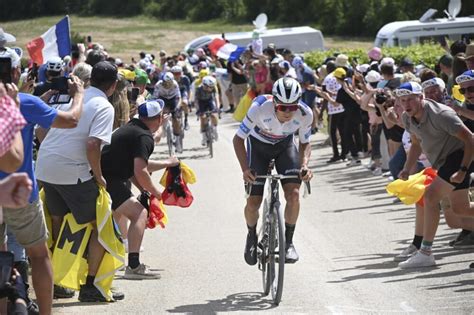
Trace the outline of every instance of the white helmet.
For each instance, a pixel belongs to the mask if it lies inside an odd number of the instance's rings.
[[[173,73],[182,73],[183,70],[181,66],[177,65],[174,66],[169,70]]]
[[[280,102],[284,104],[292,104],[296,103],[300,100],[302,93],[300,84],[295,79],[288,77],[278,79],[273,86],[272,93],[277,102]]]
[[[46,69],[47,71],[51,71],[60,72],[63,68],[63,62],[61,58],[59,57],[53,57],[46,62]]]
[[[163,82],[168,82],[174,80],[174,77],[172,73],[170,72],[166,72],[163,76]]]
[[[216,83],[216,81],[214,77],[210,76],[205,76],[202,80],[202,84],[204,85],[212,88],[215,87]]]

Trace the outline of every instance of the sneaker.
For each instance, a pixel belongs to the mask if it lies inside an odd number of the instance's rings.
[[[453,247],[455,243],[456,243],[465,239],[469,234],[465,234],[461,231],[454,240],[452,240],[447,244],[452,247]]]
[[[453,247],[456,249],[470,249],[474,248],[474,232],[472,232],[466,236],[462,239],[454,243]]]
[[[406,260],[415,254],[418,250],[415,245],[411,244],[399,254],[394,257],[394,261],[397,262],[401,262]]]
[[[399,263],[399,268],[404,269],[427,267],[435,266],[436,264],[435,259],[433,254],[427,255],[419,251],[416,252],[416,253],[411,256],[408,260]]]
[[[156,279],[160,279],[161,277],[160,275],[156,273],[150,272],[148,266],[142,263],[137,267],[133,269],[128,266],[126,268],[124,276],[124,279],[137,280]]]
[[[27,304],[27,311],[28,315],[39,315],[39,306],[35,302],[28,299]]]
[[[107,301],[106,299],[96,287],[94,286],[81,285],[79,294],[79,298],[78,298],[80,302],[114,302],[118,300],[123,300],[125,296],[123,293],[119,292],[112,292],[112,299],[111,301]]]
[[[285,259],[285,263],[287,263],[291,264],[295,263],[299,260],[299,256],[293,244],[287,244]]]
[[[361,164],[361,161],[358,159],[351,159],[351,161],[345,165],[349,167],[355,166]]]
[[[63,287],[58,285],[54,285],[54,292],[53,294],[54,298],[71,298],[75,295],[75,291],[71,289]]]
[[[244,257],[245,260],[248,265],[255,265],[257,262],[257,236],[256,234],[252,235],[253,234],[249,233],[248,232],[245,246]]]
[[[376,168],[375,170],[373,170],[372,174],[375,176],[381,176],[382,174],[382,169],[380,167]]]
[[[333,157],[331,158],[327,161],[325,162],[329,164],[331,163],[334,163],[340,160],[342,158],[338,157]]]

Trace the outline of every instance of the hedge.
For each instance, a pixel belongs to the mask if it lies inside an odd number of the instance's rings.
[[[392,57],[397,64],[405,57],[409,58],[416,64],[423,64],[432,69],[434,69],[440,57],[447,53],[443,48],[436,44],[423,44],[421,45],[414,45],[406,47],[397,47],[383,48],[382,51],[384,57]],[[346,54],[352,61],[355,56],[357,59],[359,64],[368,63],[369,60],[367,55],[367,51],[360,49],[331,49],[324,51],[315,51],[307,53],[304,55],[306,63],[313,68],[316,68],[323,64],[324,60],[329,57],[342,53]]]

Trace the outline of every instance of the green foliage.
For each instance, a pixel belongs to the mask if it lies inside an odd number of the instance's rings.
[[[324,34],[337,35],[374,36],[380,27],[387,23],[399,20],[417,20],[430,7],[438,10],[436,17],[443,17],[443,10],[447,8],[449,0],[419,0],[415,1],[399,0],[250,0],[92,0],[22,0],[6,1],[2,2],[0,13],[0,21],[23,19],[34,17],[69,14],[101,15],[108,16],[131,16],[145,14],[163,20],[187,19],[194,22],[215,19],[224,20],[228,22],[252,21],[260,13],[265,12],[268,16],[270,22],[294,26],[299,25],[312,25],[321,29]],[[459,16],[468,16],[474,14],[474,0],[462,2],[462,8]]]
[[[409,58],[416,64],[424,64],[433,69],[442,55],[446,53],[438,44],[424,44],[422,45],[415,45],[403,48],[399,47],[383,48],[383,55],[391,57],[398,63],[405,57]],[[333,50],[309,52],[305,54],[305,62],[313,68],[319,67],[327,57],[333,56],[339,53],[343,53],[347,55],[351,61],[355,56],[360,64],[369,62],[367,52],[361,49],[353,49],[339,50],[331,49]]]

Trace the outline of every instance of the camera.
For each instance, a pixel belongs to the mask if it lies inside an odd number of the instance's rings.
[[[67,93],[69,88],[68,83],[68,78],[66,77],[60,76],[62,77],[56,77],[51,79],[51,84],[52,82],[51,88],[52,90],[56,90],[60,92],[61,93]]]
[[[387,100],[387,95],[383,93],[376,93],[375,98],[376,103],[378,104],[382,104],[386,102]]]

